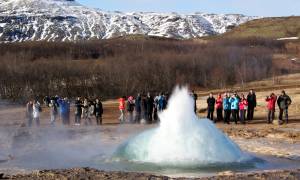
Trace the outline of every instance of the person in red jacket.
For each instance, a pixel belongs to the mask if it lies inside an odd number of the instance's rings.
[[[239,103],[240,119],[241,123],[244,124],[245,124],[245,117],[246,111],[248,107],[248,102],[244,95],[245,94],[241,94],[241,99]]]
[[[223,109],[223,101],[221,93],[220,95],[219,93],[216,100],[216,104],[215,106],[217,113],[217,121],[223,121],[223,113],[222,115]],[[215,121],[216,123],[216,120]]]
[[[124,96],[120,98],[119,99],[119,107],[120,113],[121,113],[119,118],[120,122],[121,123],[125,123],[125,101],[126,97]]]
[[[268,122],[269,124],[272,123],[275,117],[275,105],[277,100],[277,96],[273,93],[271,93],[271,95],[266,97],[267,106],[268,112]]]

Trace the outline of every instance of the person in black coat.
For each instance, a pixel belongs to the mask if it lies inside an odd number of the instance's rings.
[[[79,96],[75,102],[75,125],[80,125],[81,121],[82,110],[83,104],[80,97]]]
[[[139,92],[135,100],[135,123],[140,123],[142,110],[142,98],[140,93]]]
[[[147,94],[146,103],[147,107],[146,109],[147,113],[147,117],[146,118],[148,122],[148,123],[152,123],[153,118],[152,117],[154,105],[154,100],[150,93]]]
[[[98,98],[95,100],[95,104],[94,107],[95,107],[94,111],[96,119],[97,126],[98,125],[102,125],[102,118],[103,110],[103,106],[100,100]]]
[[[284,90],[283,90],[277,101],[277,103],[279,107],[279,120],[283,121],[283,114],[285,114],[285,121],[287,125],[288,123],[288,108],[291,104],[292,102],[290,97],[286,94]]]
[[[247,96],[248,107],[247,112],[247,120],[253,120],[254,114],[254,110],[257,104],[256,97],[256,96],[255,92],[251,89],[248,95]]]
[[[195,94],[194,89],[191,93],[191,95],[194,100],[194,111],[197,115],[197,104],[196,104],[198,97],[196,93]]]
[[[207,100],[207,106],[208,104],[207,110],[208,114],[207,112],[207,118],[211,120],[213,120],[213,116],[215,108],[215,102],[216,102],[215,98],[214,98],[212,93],[211,92]]]

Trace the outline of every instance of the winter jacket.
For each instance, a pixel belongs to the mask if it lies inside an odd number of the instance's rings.
[[[138,96],[135,101],[135,111],[137,112],[141,112],[141,107],[142,101],[141,103],[142,100],[140,96]]]
[[[63,114],[69,113],[69,111],[70,103],[68,101],[61,99],[60,99],[57,101],[59,105],[60,113]]]
[[[102,116],[103,112],[103,106],[101,102],[100,101],[97,103],[95,103],[95,111],[94,109],[95,113],[95,116]]]
[[[251,94],[249,93],[247,96],[248,107],[251,108],[255,108],[257,104],[256,97],[255,93]]]
[[[219,96],[216,100],[216,106],[215,104],[216,109],[222,109],[223,107],[223,100],[221,96]]]
[[[147,109],[147,113],[152,113],[154,105],[154,101],[153,97],[149,96],[146,98],[146,103],[147,107],[146,111]]]
[[[125,110],[125,99],[123,98],[119,98],[119,110]]]
[[[39,118],[41,109],[41,106],[39,102],[35,103],[33,105],[33,118]]]
[[[128,100],[127,103],[126,108],[127,106],[127,111],[129,112],[133,112],[134,111],[134,107],[135,105],[133,100]]]
[[[246,99],[244,98],[245,99],[241,99],[241,101],[239,103],[239,109],[242,110],[246,110],[248,106],[248,103]]]
[[[26,106],[26,115],[28,118],[32,118],[33,114],[33,104],[29,102],[28,102]]]
[[[58,108],[56,104],[57,103],[52,102],[54,103],[50,103],[49,105],[50,109],[50,113],[52,116],[56,116],[58,113]]]
[[[275,110],[275,106],[277,98],[276,96],[270,96],[272,97],[267,97],[266,99],[267,105],[267,109],[270,110]]]
[[[216,101],[214,97],[210,97],[207,99],[208,109],[209,110],[213,111],[215,107],[215,103]]]
[[[165,107],[166,101],[165,103],[166,100],[164,96],[162,95],[161,94],[158,98],[158,109],[161,111],[166,108]]]
[[[82,108],[83,106],[81,101],[80,100],[76,100],[75,103],[75,115],[79,115],[79,117],[82,113]]]
[[[238,110],[239,108],[239,99],[236,97],[233,98],[232,96],[229,100],[229,101],[231,104],[231,110]]]
[[[230,98],[229,97],[225,97],[224,99],[223,97],[223,106],[224,110],[231,110],[231,104],[229,100]]]
[[[277,103],[280,109],[287,109],[292,102],[289,96],[285,94],[286,95],[280,95],[277,101]]]

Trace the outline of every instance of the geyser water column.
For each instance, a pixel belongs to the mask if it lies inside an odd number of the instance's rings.
[[[194,101],[190,95],[188,89],[176,87],[169,101],[167,109],[159,114],[160,122],[159,127],[146,131],[130,139],[119,147],[113,156],[123,160],[137,162],[153,163],[161,165],[174,165],[178,166],[183,165],[194,165],[203,166],[213,164],[238,163],[246,161],[250,159],[250,156],[243,152],[241,150],[237,145],[218,129],[215,126],[210,120],[204,119],[199,119],[194,112]]]

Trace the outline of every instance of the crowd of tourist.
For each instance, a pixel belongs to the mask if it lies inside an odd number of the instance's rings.
[[[219,121],[223,121],[225,123],[229,124],[231,120],[235,122],[236,125],[239,121],[242,124],[246,124],[246,120],[250,121],[253,120],[254,114],[254,110],[257,105],[256,95],[252,89],[246,97],[243,93],[239,96],[237,92],[231,94],[227,92],[223,96],[219,93],[216,99],[211,92],[207,100],[207,118],[215,122]],[[288,109],[292,102],[290,97],[286,94],[284,89],[278,97],[273,93],[267,96],[265,100],[267,104],[267,111],[268,109],[267,118],[267,122],[272,123],[275,118],[276,101],[279,109],[279,120],[283,121],[288,124]],[[216,118],[214,118],[214,112],[216,109]]]
[[[119,99],[119,105],[120,115],[119,119],[120,123],[127,123],[125,122],[132,123],[154,123],[158,121],[158,112],[162,111],[167,108],[168,100],[169,96],[168,93],[160,93],[156,95],[153,97],[150,92],[146,94],[148,95],[144,95],[139,93],[136,97],[130,96],[127,98],[124,96],[120,98]],[[126,115],[127,112],[127,117]]]
[[[250,121],[253,120],[254,114],[254,110],[257,105],[256,95],[254,91],[250,90],[247,96],[236,92],[232,93],[227,92],[223,94],[218,94],[216,99],[211,92],[207,100],[207,118],[216,123],[222,121],[228,124],[232,121],[236,124],[239,122],[246,125],[246,121]],[[149,93],[145,94],[139,94],[135,97],[132,96],[119,98],[119,108],[120,114],[119,121],[121,124],[126,123],[145,123],[149,124],[159,122],[158,112],[162,111],[167,108],[169,94],[163,92],[153,96]],[[97,125],[102,125],[103,106],[99,98],[94,99],[82,98],[78,97],[75,101],[74,105],[75,113],[74,124],[79,125],[83,124],[88,125],[92,125],[94,119]],[[43,100],[46,107],[49,107],[50,116],[49,123],[54,126],[59,118],[63,125],[70,125],[70,108],[71,104],[68,98],[62,98],[58,96],[50,97],[46,96]],[[272,123],[275,117],[276,102],[279,108],[279,120],[288,123],[288,108],[292,102],[290,97],[283,90],[278,98],[274,93],[271,93],[265,100],[267,104],[267,122]],[[42,111],[42,105],[36,100],[32,101],[29,101],[26,106],[26,113],[28,126],[32,126],[33,122],[38,126],[40,125],[40,114]],[[190,94],[194,100],[194,110],[197,114],[197,95],[193,90]],[[213,116],[216,111],[216,117]]]
[[[82,100],[79,96],[75,102],[74,107],[75,105],[75,125],[81,125],[82,120],[85,125],[92,125],[92,120],[95,116],[96,124],[101,126],[102,122],[103,107],[101,102],[98,98],[94,100],[89,99],[85,98]],[[43,99],[45,106],[49,108],[50,116],[50,124],[54,126],[58,118],[60,118],[63,125],[71,125],[70,118],[70,108],[71,104],[68,98],[62,98],[58,96],[50,97],[47,96]],[[32,126],[32,123],[35,122],[36,126],[40,126],[40,114],[42,111],[42,107],[38,100],[29,101],[26,106],[26,115],[28,123],[28,126]]]

